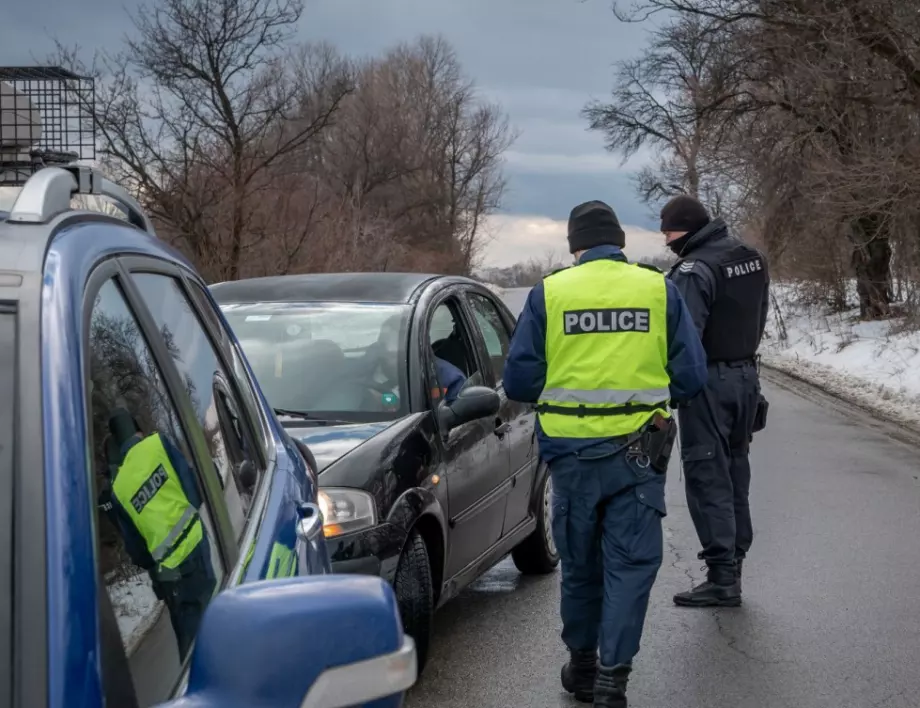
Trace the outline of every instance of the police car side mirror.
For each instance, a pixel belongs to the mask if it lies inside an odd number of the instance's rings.
[[[352,575],[324,575],[255,582],[239,586],[216,596],[205,612],[193,652],[186,695],[160,708],[216,708],[227,705],[228,696],[238,705],[270,705],[274,708],[334,708],[370,704],[384,708],[399,708],[405,692],[417,679],[417,657],[413,640],[405,635],[392,587],[379,577]],[[361,631],[342,634],[342,627],[355,627]]]
[[[449,404],[443,402],[439,408],[439,419],[443,433],[445,434],[454,428],[471,421],[495,415],[499,411],[501,404],[501,400],[497,392],[490,388],[482,386],[471,386],[460,391],[456,399]]]
[[[257,471],[250,459],[245,459],[238,465],[238,479],[245,490],[250,491],[255,487],[257,480]]]

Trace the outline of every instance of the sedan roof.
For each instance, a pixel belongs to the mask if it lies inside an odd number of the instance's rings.
[[[422,285],[443,276],[413,273],[323,273],[264,277],[218,283],[209,287],[217,303],[268,302],[298,302],[409,303]]]

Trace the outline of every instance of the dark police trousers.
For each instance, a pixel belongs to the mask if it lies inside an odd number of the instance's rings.
[[[599,650],[603,666],[630,664],[638,652],[651,589],[662,561],[662,518],[666,512],[664,490],[665,477],[650,468],[643,469],[634,459],[627,460],[625,450],[612,454],[623,442],[610,441],[581,451],[578,456],[567,455],[554,459],[550,464],[553,487],[552,530],[562,564],[561,615],[563,623],[562,641],[572,650]]]
[[[680,438],[688,507],[702,547],[702,556],[708,565],[730,565],[736,558],[743,559],[751,547],[753,532],[748,498],[751,478],[748,454],[760,388],[759,376],[753,361],[726,363],[711,363],[708,367],[709,375],[707,385],[687,406],[678,409]]]
[[[210,566],[210,554],[207,545],[208,541],[206,536],[196,549],[172,572],[159,584],[165,595],[164,599],[176,637],[180,657],[180,661],[184,659],[198,631],[201,620],[215,589],[216,581],[213,571]]]

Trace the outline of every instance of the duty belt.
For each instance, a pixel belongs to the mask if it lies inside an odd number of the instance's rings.
[[[537,413],[548,413],[573,416],[581,418],[589,416],[605,416],[626,415],[645,412],[654,412],[664,407],[667,403],[663,402],[658,404],[627,404],[614,408],[590,408],[584,404],[576,406],[563,406],[547,403],[539,403],[536,407]]]
[[[709,360],[706,365],[713,366],[722,365],[732,367],[739,367],[746,364],[757,365],[759,357],[745,357],[745,358],[730,360]]]

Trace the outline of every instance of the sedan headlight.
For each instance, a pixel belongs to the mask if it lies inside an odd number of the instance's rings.
[[[361,490],[342,488],[321,488],[318,494],[318,500],[324,521],[324,534],[326,538],[330,538],[373,526],[377,523],[375,503],[371,495]]]

